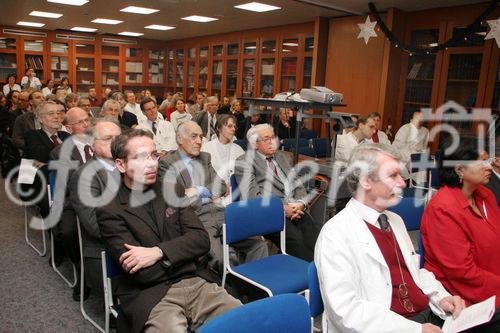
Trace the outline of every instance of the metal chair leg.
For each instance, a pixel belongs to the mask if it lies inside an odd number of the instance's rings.
[[[40,256],[45,256],[47,249],[46,239],[45,230],[42,230],[42,237],[43,249],[40,249],[35,246],[30,240],[28,234],[29,227],[28,223],[28,207],[24,205],[24,214],[25,234],[25,239],[27,244]]]
[[[75,287],[77,283],[77,274],[75,265],[72,262],[73,274],[73,278],[74,278],[73,282],[70,282],[58,269],[55,264],[55,259],[54,261],[55,256],[54,245],[54,236],[52,230],[48,233],[50,233],[51,243],[51,265],[53,269],[63,280],[67,285],[71,288]]]

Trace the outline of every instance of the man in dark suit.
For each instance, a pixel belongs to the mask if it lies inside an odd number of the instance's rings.
[[[43,181],[48,185],[48,164],[51,159],[50,152],[56,147],[62,144],[64,140],[68,138],[71,134],[59,130],[61,126],[61,117],[58,105],[52,101],[45,101],[37,110],[37,116],[41,125],[41,129],[27,132],[25,138],[25,149],[22,156],[27,159],[31,159],[35,160],[34,164],[40,171],[44,179],[36,177],[33,184],[22,186],[22,192],[33,191],[31,195],[22,195],[23,199],[29,201],[35,198],[43,192],[41,199],[36,202],[40,209],[41,216],[46,217],[49,213],[48,198],[46,188],[42,188]]]
[[[285,152],[277,150],[278,144],[273,128],[267,124],[260,124],[250,129],[246,136],[249,143],[249,150],[242,156],[236,160],[235,169],[235,175],[241,195],[244,200],[256,197],[276,196],[282,198],[286,217],[286,248],[288,253],[308,261],[313,260],[314,246],[320,229],[306,210],[313,196],[309,194],[297,178],[290,164],[290,158]],[[279,246],[279,234],[266,235],[275,245]]]
[[[112,259],[121,266],[124,272],[113,281],[113,285],[116,289],[115,295],[119,298],[122,310],[118,318],[118,332],[186,332],[190,326],[194,331],[206,321],[241,304],[222,288],[213,283],[214,277],[207,269],[202,259],[209,250],[209,239],[207,233],[191,208],[175,208],[168,206],[162,195],[160,186],[156,182],[158,163],[158,155],[151,133],[141,130],[129,130],[113,140],[111,149],[115,164],[122,175],[122,181],[116,197],[107,205],[96,210],[98,223],[107,250]]]
[[[222,246],[221,239],[224,220],[224,208],[221,199],[227,191],[228,185],[217,174],[211,163],[211,157],[209,153],[200,151],[203,136],[201,128],[194,121],[188,121],[178,126],[177,135],[178,150],[169,154],[160,160],[160,176],[165,184],[178,184],[185,189],[186,196],[176,203],[176,198],[169,198],[170,202],[176,206],[192,206],[210,236],[211,252],[214,260],[210,264],[220,271],[222,263]],[[268,249],[264,240],[252,238],[233,244],[233,259],[235,264],[242,262],[250,262],[268,256]],[[174,194],[175,190],[171,189],[166,194]]]
[[[82,244],[86,278],[92,290],[98,294],[102,294],[101,252],[104,248],[95,212],[96,207],[109,202],[114,196],[121,181],[120,174],[116,169],[111,154],[111,141],[121,133],[119,123],[113,119],[99,118],[90,131],[94,156],[71,175],[69,186],[69,197],[70,203],[77,215],[81,226]]]
[[[497,147],[497,153],[493,163],[493,172],[491,176],[491,178],[489,182],[486,186],[487,187],[491,190],[492,190],[495,195],[497,203],[497,204],[500,208],[500,160],[499,147]]]
[[[218,97],[214,96],[207,97],[205,107],[206,111],[201,112],[197,113],[193,119],[201,128],[204,137],[209,141],[217,137],[216,125],[217,123]]]
[[[263,124],[267,121],[263,118],[258,110],[255,110],[253,115],[252,116],[248,116],[244,119],[238,123],[238,127],[237,136],[238,139],[245,139],[246,137],[247,132],[253,127],[259,124]]]
[[[35,114],[37,108],[44,100],[43,94],[39,91],[33,91],[29,96],[29,101],[30,107],[28,111],[17,117],[14,123],[12,135],[13,140],[15,145],[20,149],[24,149],[24,137],[27,132],[31,130],[40,129],[40,122],[36,119]]]

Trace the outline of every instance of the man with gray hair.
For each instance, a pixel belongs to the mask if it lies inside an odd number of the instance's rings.
[[[278,150],[278,142],[273,129],[269,124],[261,124],[253,127],[248,131],[247,136],[250,148],[245,154],[237,159],[235,165],[235,176],[241,194],[241,198],[245,200],[257,197],[276,196],[283,200],[286,219],[286,248],[288,253],[295,256],[309,261],[313,259],[314,245],[320,228],[314,222],[310,214],[306,212],[311,199],[303,185],[293,178],[293,174],[289,156],[284,151]],[[279,247],[280,241],[279,233],[264,236]]]
[[[215,96],[210,96],[206,98],[205,109],[206,107],[206,111],[202,112],[198,112],[193,120],[201,127],[203,135],[208,141],[217,138],[217,133],[216,128],[217,120],[218,98]]]
[[[212,166],[210,154],[205,152],[201,152],[201,147],[203,136],[200,126],[193,121],[187,121],[178,126],[177,137],[178,149],[161,159],[159,165],[159,174],[164,184],[175,184],[184,188],[185,195],[177,205],[172,198],[169,203],[175,206],[180,205],[192,207],[203,224],[210,237],[211,253],[214,258],[212,265],[219,270],[222,263],[222,245],[220,237],[222,236],[222,227],[224,220],[224,206],[221,199],[227,190],[227,186],[224,180],[219,177]],[[267,244],[261,239],[248,239],[232,245],[238,251],[236,262],[250,262],[268,256]],[[170,189],[165,193],[169,194],[178,193],[174,189]]]
[[[405,184],[401,174],[401,166],[390,146],[381,144],[365,144],[355,148],[350,158],[347,170],[346,180],[353,195],[347,206],[324,225],[317,242],[315,250],[315,258],[328,326],[328,333],[337,332],[381,333],[412,332],[418,333],[441,332],[440,327],[447,316],[457,317],[466,304],[459,296],[451,296],[429,271],[419,267],[420,255],[416,254],[404,223],[400,216],[387,210],[390,206],[397,204]]]

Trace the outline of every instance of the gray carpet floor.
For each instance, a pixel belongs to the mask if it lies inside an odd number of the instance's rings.
[[[24,239],[24,212],[23,208],[12,203],[6,196],[4,179],[1,179],[0,185],[3,189],[0,194],[0,333],[34,332],[38,333],[53,332],[98,332],[81,314],[78,302],[72,301],[72,291],[52,269],[48,263],[48,255],[41,257],[28,246]],[[101,295],[92,295],[85,303],[88,313],[101,324],[104,320]],[[30,230],[30,235],[36,245],[41,246],[41,232]],[[66,259],[61,266],[61,271],[69,276],[72,267]]]

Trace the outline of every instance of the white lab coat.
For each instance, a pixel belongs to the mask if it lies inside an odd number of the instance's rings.
[[[335,166],[342,167],[346,167],[349,160],[352,152],[354,148],[363,143],[367,143],[369,141],[364,139],[358,143],[357,139],[354,135],[353,132],[349,132],[349,133],[337,136],[336,146],[335,153],[335,158],[334,160]]]
[[[393,147],[399,152],[404,163],[409,163],[411,154],[416,153],[422,153],[427,151],[428,142],[429,138],[429,130],[425,127],[421,126],[418,130],[417,127],[411,123],[409,123],[402,126],[397,132],[393,143]]]
[[[176,140],[176,133],[172,124],[166,120],[158,119],[156,123],[156,134],[154,134],[154,142],[156,146],[157,152],[166,151],[176,150],[178,147]],[[152,123],[147,118],[139,121],[137,128],[149,131],[152,133]]]
[[[378,130],[377,134],[378,134],[379,139],[379,143],[391,145],[391,143],[386,133],[382,131]],[[372,143],[373,143],[373,141],[371,137],[370,139],[367,140]]]
[[[390,272],[376,241],[364,220],[377,220],[379,213],[352,198],[347,206],[324,225],[318,238],[315,249],[315,262],[317,266],[321,292],[327,318],[328,333],[353,332],[366,333],[421,333],[421,324],[409,320],[394,312],[390,311],[392,291]],[[441,318],[445,318],[445,313],[438,305],[438,301],[449,294],[431,272],[419,268],[419,255],[415,253],[412,243],[401,218],[395,213],[385,211],[410,273],[416,284],[429,298],[432,311]]]

